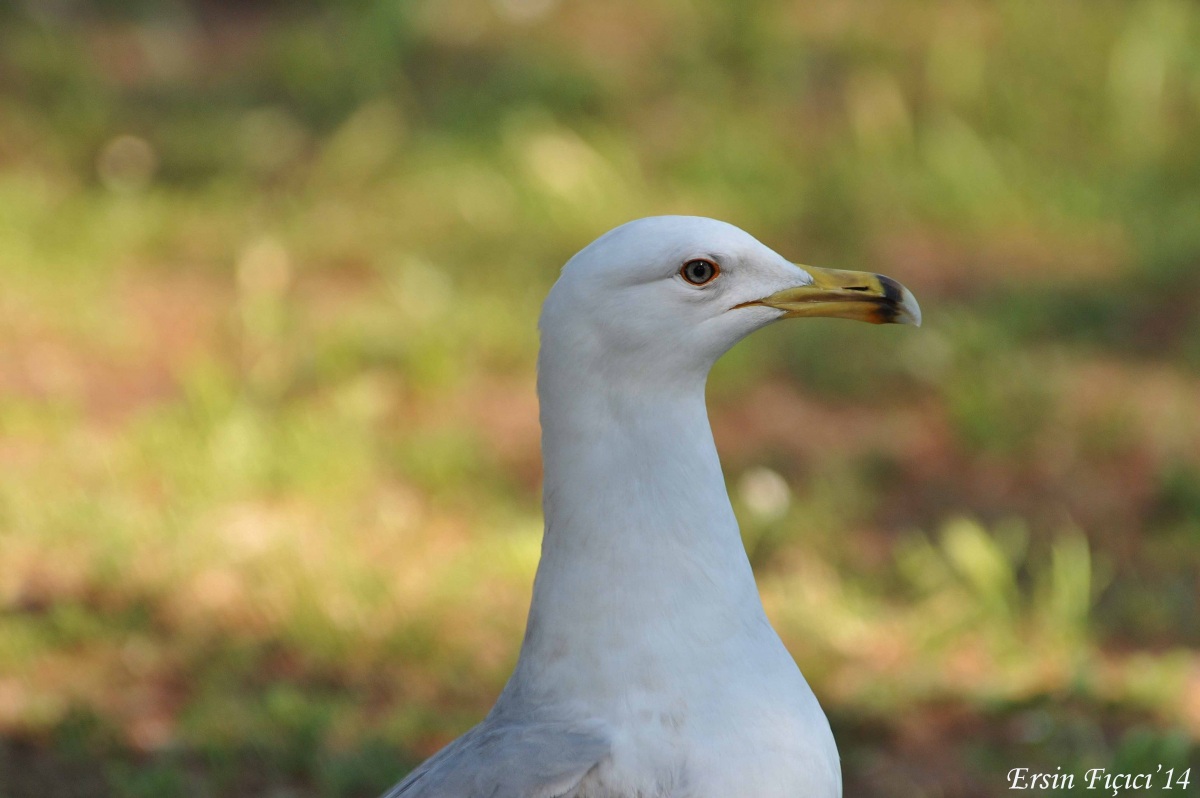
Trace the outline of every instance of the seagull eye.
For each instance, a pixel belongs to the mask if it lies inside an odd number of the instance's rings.
[[[693,259],[684,264],[680,271],[681,276],[688,282],[697,286],[702,286],[712,281],[719,273],[719,269],[715,263],[704,259]]]

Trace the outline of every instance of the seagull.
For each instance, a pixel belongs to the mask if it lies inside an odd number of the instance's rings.
[[[569,260],[545,301],[539,323],[538,391],[542,432],[544,535],[523,644],[514,672],[487,718],[429,759],[383,796],[387,798],[828,798],[842,795],[839,755],[828,722],[815,696],[766,616],[729,499],[704,404],[707,375],[717,359],[744,336],[782,318],[833,317],[878,323],[921,324],[919,305],[906,287],[883,275],[795,265],[732,224],[706,218],[662,215],[629,222],[604,234]]]

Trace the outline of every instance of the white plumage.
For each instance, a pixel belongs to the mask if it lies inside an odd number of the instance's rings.
[[[795,266],[735,226],[696,217],[657,217],[630,222],[599,238],[569,261],[542,308],[538,381],[543,435],[545,535],[523,647],[514,673],[487,719],[418,768],[386,798],[739,798],[830,798],[841,795],[840,761],[825,714],[766,617],[729,500],[707,417],[703,390],[709,369],[720,355],[745,335],[782,317],[815,315],[919,323],[919,310],[907,290],[884,277]]]

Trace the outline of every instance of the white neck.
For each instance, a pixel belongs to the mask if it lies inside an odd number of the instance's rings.
[[[543,436],[545,534],[520,666],[522,681],[542,681],[555,692],[568,680],[571,694],[618,692],[627,687],[630,657],[648,678],[678,679],[715,658],[726,658],[750,636],[776,639],[766,619],[729,500],[707,417],[704,396],[705,374],[633,391],[626,384],[543,356],[538,374]]]

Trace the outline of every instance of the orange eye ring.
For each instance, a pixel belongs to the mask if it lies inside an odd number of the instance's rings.
[[[720,269],[716,263],[706,259],[692,259],[683,264],[679,273],[684,280],[693,286],[702,286],[711,283],[720,273]]]

